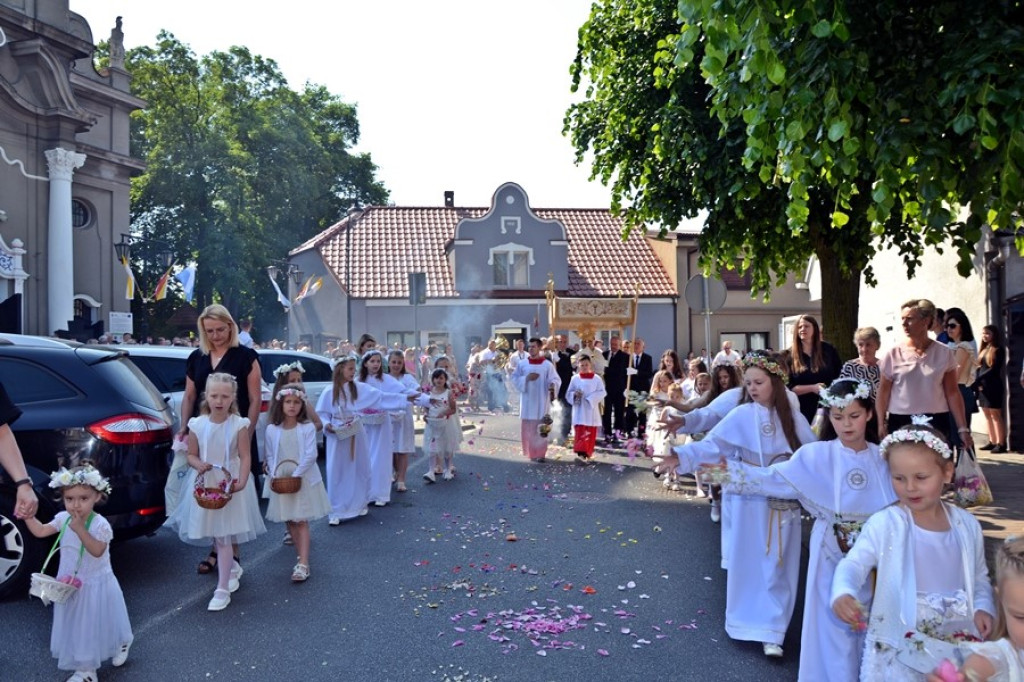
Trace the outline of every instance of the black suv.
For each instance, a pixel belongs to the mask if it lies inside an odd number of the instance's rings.
[[[0,334],[0,378],[11,398],[24,413],[12,426],[40,502],[38,516],[44,523],[62,508],[58,494],[48,487],[50,473],[62,466],[71,467],[90,459],[110,481],[114,491],[98,511],[112,524],[116,541],[154,533],[165,520],[164,489],[171,459],[172,415],[161,394],[123,353],[50,338]],[[0,469],[0,596],[23,588],[31,572],[40,570],[45,552],[44,542],[35,539],[13,515],[14,490],[8,477]]]

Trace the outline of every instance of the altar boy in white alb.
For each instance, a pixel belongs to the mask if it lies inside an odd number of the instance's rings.
[[[517,364],[512,376],[513,383],[520,394],[521,435],[523,452],[532,461],[545,461],[548,443],[547,438],[541,435],[539,429],[543,418],[549,413],[551,396],[557,393],[561,385],[561,380],[558,375],[554,364],[540,354],[542,342],[539,338],[530,338],[528,348],[529,356],[526,361]]]

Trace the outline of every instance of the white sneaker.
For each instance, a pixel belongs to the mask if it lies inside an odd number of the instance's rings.
[[[233,593],[240,587],[240,579],[245,571],[238,562],[233,560],[232,568],[230,572],[229,583],[229,591]]]
[[[368,509],[369,508],[365,507],[360,510],[358,516],[362,517],[367,515],[368,513]]]
[[[112,659],[112,665],[115,667],[119,667],[125,663],[129,654],[130,644],[122,644],[117,653]]]
[[[91,671],[76,671],[74,674],[67,678],[66,682],[98,682],[98,676],[95,670]]]
[[[338,517],[332,516],[330,517],[329,518],[329,522],[328,522],[330,526],[337,526],[341,524],[341,519]]]
[[[208,611],[218,611],[223,610],[231,603],[231,593],[227,590],[216,589],[214,595],[208,605]]]
[[[710,516],[711,522],[717,523],[721,521],[721,516],[720,503],[713,501],[711,507]],[[781,653],[777,655],[781,655]]]
[[[432,484],[436,482],[436,477],[432,468],[428,472],[423,475],[423,477],[427,482]]]
[[[446,469],[443,474],[442,476],[443,480],[448,481],[453,480],[454,476],[450,469]]]
[[[382,500],[376,500],[375,502],[374,500],[374,505],[378,507],[383,507],[387,505],[387,502],[386,502]]]
[[[763,643],[763,649],[764,655],[768,657],[779,658],[783,657],[783,650],[781,646],[773,643]]]

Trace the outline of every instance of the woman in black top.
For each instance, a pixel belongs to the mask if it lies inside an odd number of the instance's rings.
[[[978,402],[986,419],[989,443],[979,449],[1000,453],[1006,452],[1006,428],[1003,416],[1003,407],[1005,400],[1005,389],[1003,371],[1006,361],[1006,353],[999,329],[993,325],[985,325],[982,331],[982,343],[978,355],[979,369],[973,385],[977,392]]]
[[[255,437],[255,430],[261,407],[261,372],[257,352],[238,343],[238,327],[228,310],[223,305],[213,304],[204,309],[197,321],[200,347],[189,356],[186,366],[186,385],[181,407],[181,425],[177,438],[183,440],[187,437],[189,420],[198,414],[197,400],[202,398],[209,375],[215,372],[229,373],[237,380],[237,398],[239,413],[250,420],[249,430],[252,456],[252,470],[255,476],[260,473]],[[211,552],[210,556],[199,564],[199,572],[205,574],[213,571],[217,553]]]
[[[821,388],[829,386],[840,374],[842,363],[834,347],[821,339],[820,329],[816,319],[808,315],[804,315],[798,318],[793,330],[792,344],[789,353],[790,377],[788,386],[798,397],[801,414],[811,423],[819,406],[819,392]]]

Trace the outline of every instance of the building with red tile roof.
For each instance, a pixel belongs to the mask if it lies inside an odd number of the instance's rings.
[[[679,295],[676,283],[644,234],[636,231],[622,239],[623,221],[605,209],[531,209],[525,191],[513,182],[497,188],[490,207],[457,207],[450,192],[443,207],[374,206],[341,220],[290,252],[288,260],[309,276],[323,276],[322,290],[292,307],[289,318],[290,340],[317,343],[330,338],[355,338],[367,331],[382,343],[423,346],[432,342],[450,341],[464,358],[467,346],[501,333],[509,337],[548,335],[545,290],[550,276],[560,297],[602,298],[639,295],[638,333],[647,337],[652,348],[670,347],[674,340],[674,318]],[[410,306],[410,273],[426,273],[426,293],[424,305]]]

